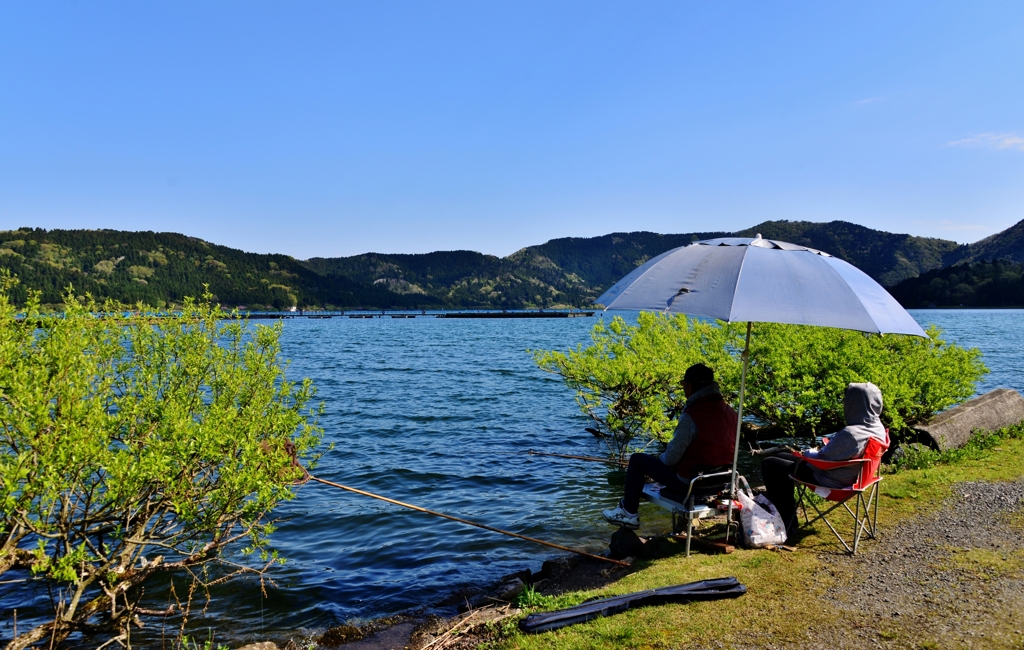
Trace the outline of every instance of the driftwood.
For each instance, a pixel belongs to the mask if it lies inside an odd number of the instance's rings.
[[[992,391],[939,414],[915,429],[929,438],[941,450],[963,447],[969,440],[975,430],[992,431],[1017,424],[1024,421],[1024,398],[1016,390],[1001,388]]]

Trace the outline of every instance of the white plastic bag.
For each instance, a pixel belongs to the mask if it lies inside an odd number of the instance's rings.
[[[742,506],[740,517],[747,546],[751,548],[760,548],[770,545],[777,545],[784,544],[787,538],[784,522],[774,505],[767,498],[759,494],[755,499],[749,494],[740,489],[737,493],[737,499]]]

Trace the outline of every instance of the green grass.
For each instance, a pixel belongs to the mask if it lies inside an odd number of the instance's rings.
[[[722,601],[648,607],[543,634],[525,635],[509,624],[502,628],[506,636],[489,645],[497,650],[515,649],[666,648],[718,646],[801,645],[814,644],[808,621],[821,621],[826,589],[847,579],[840,564],[825,565],[820,557],[841,555],[841,549],[823,523],[798,540],[799,550],[793,553],[738,549],[731,555],[692,555],[686,559],[681,544],[665,543],[658,558],[641,564],[639,571],[601,589],[565,594],[549,601],[537,593],[533,611],[556,609],[588,600],[710,578],[734,576],[747,586],[749,592],[740,598]],[[1024,426],[1020,426],[982,437],[963,450],[916,458],[916,469],[905,465],[884,476],[880,489],[879,525],[881,531],[938,509],[956,484],[965,481],[1004,481],[1024,477]],[[952,566],[969,571],[982,580],[1021,575],[1024,559],[1021,553],[1006,554],[973,551],[951,555]],[[872,630],[880,642],[896,647],[945,647],[945,641],[931,638],[927,626],[903,626],[894,622],[876,625]],[[1022,614],[994,611],[994,625],[985,645],[1008,639],[1021,624]],[[833,624],[857,628],[868,624],[843,613]],[[1024,517],[1007,517],[1007,524],[1024,530]],[[869,540],[862,543],[861,553],[872,553],[875,543]]]

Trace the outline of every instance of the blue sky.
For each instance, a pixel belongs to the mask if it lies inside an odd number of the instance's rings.
[[[250,251],[286,253],[298,257],[467,249],[500,255],[553,238],[636,230],[671,232],[740,229],[768,219],[845,220],[889,231],[975,242],[1024,218],[1024,3],[907,2],[721,3],[677,2],[563,2],[0,2],[0,229],[20,226],[175,231]]]

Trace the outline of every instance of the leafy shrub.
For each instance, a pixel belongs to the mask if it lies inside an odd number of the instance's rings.
[[[977,349],[966,350],[943,340],[939,328],[928,328],[928,338],[892,335],[880,336],[830,328],[754,323],[744,412],[775,434],[808,437],[830,432],[843,426],[843,396],[847,383],[869,381],[879,386],[884,396],[883,422],[897,435],[933,415],[972,396],[977,380],[986,372]],[[592,332],[592,344],[567,351],[533,351],[534,359],[541,369],[560,375],[574,391],[582,411],[607,435],[612,451],[622,457],[635,439],[667,440],[685,401],[680,384],[686,367],[700,361],[713,368],[726,399],[736,403],[739,389],[744,326],[709,322],[680,315],[641,313],[634,327],[619,317],[597,323]]]
[[[593,419],[599,430],[611,434],[607,439],[611,451],[621,457],[626,454],[632,441],[637,437],[666,441],[671,437],[675,419],[685,403],[680,383],[685,369],[694,363],[702,361],[713,367],[725,385],[739,384],[739,367],[736,346],[742,344],[739,326],[723,326],[684,317],[670,317],[644,312],[639,315],[638,326],[629,325],[619,316],[606,323],[601,319],[591,333],[592,345],[565,352],[553,351],[533,351],[534,360],[542,369],[560,375],[568,386],[576,390],[576,399],[584,413]]]
[[[145,600],[144,581],[160,574],[186,574],[193,580],[182,613],[186,618],[192,592],[237,573],[263,573],[279,559],[267,544],[275,525],[269,514],[278,502],[293,497],[291,483],[302,474],[289,457],[312,463],[321,433],[315,422],[319,409],[307,407],[315,392],[308,380],[296,386],[285,379],[279,344],[280,327],[250,326],[207,304],[187,300],[178,316],[158,318],[150,313],[125,314],[116,304],[81,303],[68,291],[63,317],[48,317],[40,312],[38,294],[31,292],[21,319],[7,297],[12,278],[0,275],[0,581],[7,570],[26,570],[46,579],[52,592],[68,595],[55,603],[54,621],[25,632],[8,648],[24,648],[49,636],[57,645],[73,631],[95,623],[120,631],[122,640],[139,617],[162,614]]]
[[[831,328],[773,324],[754,324],[752,334],[746,412],[786,435],[812,437],[835,431],[844,425],[843,396],[847,383],[871,381],[882,390],[884,405],[882,420],[892,433],[898,435],[933,415],[967,399],[974,394],[977,381],[987,372],[978,349],[965,349],[942,340],[942,331],[934,326],[927,328],[928,339],[899,335],[881,336]]]

